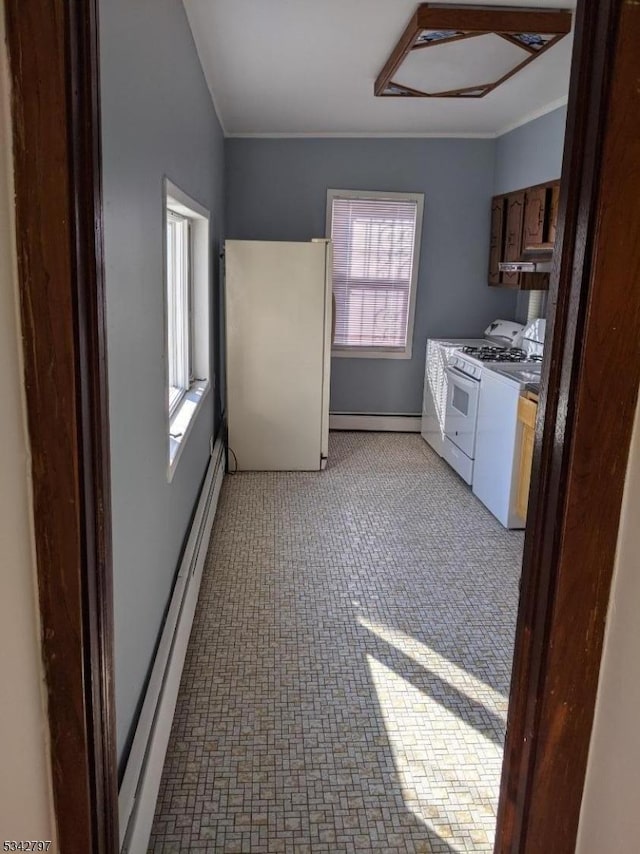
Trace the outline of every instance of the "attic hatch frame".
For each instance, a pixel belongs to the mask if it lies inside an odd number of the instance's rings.
[[[417,9],[374,83],[374,93],[376,97],[457,98],[482,98],[512,77],[555,45],[571,31],[572,13],[565,10],[542,10],[533,8],[444,6],[423,3]],[[426,92],[397,82],[393,79],[409,55],[414,51],[431,49],[458,41],[494,34],[523,50],[524,59],[493,82],[487,82],[436,92]],[[529,42],[528,37],[549,37],[538,48]],[[430,31],[437,37],[430,39],[422,36]]]

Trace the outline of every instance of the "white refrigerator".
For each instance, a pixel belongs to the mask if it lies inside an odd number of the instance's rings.
[[[228,434],[231,467],[241,471],[284,471],[325,469],[328,455],[330,366],[332,318],[331,241],[321,239],[304,243],[226,240],[225,247],[226,382]]]

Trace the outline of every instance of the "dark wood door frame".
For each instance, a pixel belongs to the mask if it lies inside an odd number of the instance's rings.
[[[33,497],[43,658],[47,683],[54,798],[59,849],[66,854],[110,854],[118,850],[115,727],[113,708],[112,594],[106,354],[103,282],[97,0],[5,0],[11,78],[16,198],[16,225],[28,419],[32,458]]]
[[[640,374],[640,294],[636,234],[640,218],[638,169],[640,131],[634,50],[640,38],[640,6],[618,0],[583,0],[578,10],[556,259],[552,282],[549,341],[536,442],[534,468],[496,844],[497,854],[570,854],[574,850],[592,721],[626,462]],[[63,852],[115,852],[118,848],[115,731],[113,705],[113,621],[105,326],[103,281],[97,0],[5,0],[13,95],[17,236],[29,428],[33,463],[34,506],[43,649],[48,688],[54,794],[59,844]]]
[[[495,854],[571,854],[575,849],[630,440],[640,380],[640,257],[637,249],[640,226],[640,104],[637,51],[640,40],[640,6],[618,0],[584,1],[578,8],[560,202],[558,248],[551,282],[549,327],[550,346],[543,372],[543,388],[537,430],[529,524],[527,530]]]

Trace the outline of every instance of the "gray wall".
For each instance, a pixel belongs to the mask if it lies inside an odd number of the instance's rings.
[[[507,133],[497,139],[495,145],[495,171],[493,187],[493,194],[497,195],[559,178],[561,172],[567,107],[563,106]]]
[[[498,138],[495,145],[495,163],[493,195],[501,194],[559,178],[561,173],[567,109],[563,106],[547,114],[529,122]],[[529,291],[518,292],[515,319],[526,323],[530,296]],[[546,297],[543,301],[542,314],[546,313]]]
[[[426,194],[412,360],[357,359],[332,359],[331,408],[333,412],[414,413],[421,412],[426,338],[444,336],[478,336],[493,318],[514,316],[516,299],[513,292],[490,289],[487,284],[489,219],[494,169],[494,140],[473,139],[230,139],[226,139],[227,237],[239,239],[304,240],[325,235],[326,188],[419,192]]]
[[[165,419],[165,350],[162,207],[163,175],[210,210],[216,243],[223,232],[223,138],[180,0],[101,0],[100,10],[106,283],[111,435],[115,620],[115,681],[118,749],[122,769],[137,716],[187,530],[208,461],[209,438],[217,428],[216,389],[198,415],[170,485],[166,480],[167,442]],[[214,262],[212,307],[218,304],[217,266]]]

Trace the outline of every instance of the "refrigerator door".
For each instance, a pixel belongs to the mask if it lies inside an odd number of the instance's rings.
[[[325,455],[328,429],[328,380],[327,327],[330,333],[330,297],[327,293],[327,241],[301,243],[228,240],[225,247],[226,284],[225,288],[226,324],[228,441],[239,470],[317,470],[321,468],[323,451]]]
[[[325,251],[325,305],[324,328],[324,360],[323,373],[321,443],[321,469],[326,468],[328,457],[330,402],[330,385],[331,351],[333,340],[333,330],[334,326],[333,315],[332,257],[332,245],[329,239],[315,239],[311,242],[323,244]]]

